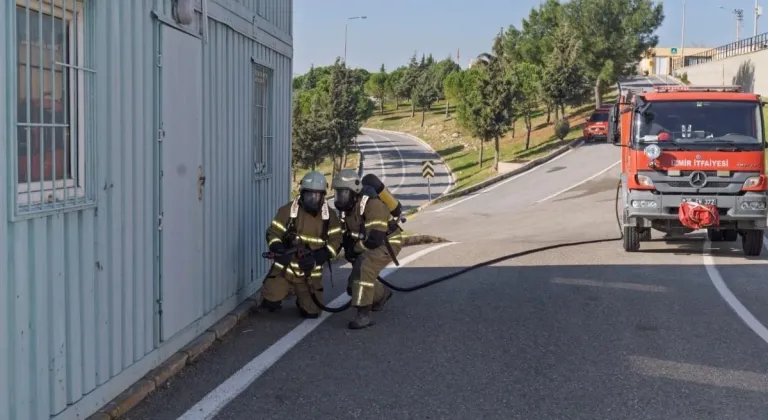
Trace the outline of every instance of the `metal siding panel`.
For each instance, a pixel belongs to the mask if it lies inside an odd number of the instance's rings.
[[[132,365],[134,361],[135,325],[136,321],[135,312],[135,294],[137,286],[133,268],[136,258],[133,245],[135,229],[134,216],[136,212],[136,206],[144,202],[132,199],[135,195],[133,173],[133,167],[137,162],[136,155],[137,143],[141,143],[141,138],[133,133],[136,126],[134,92],[136,90],[134,66],[138,60],[132,59],[135,55],[133,47],[135,36],[129,37],[120,37],[120,68],[122,72],[120,98],[122,102],[122,116],[120,120],[121,132],[125,137],[121,144],[123,149],[120,157],[121,169],[122,189],[120,210],[122,214],[121,235],[122,242],[121,275],[122,290],[120,296],[123,307],[122,328],[117,330],[122,333],[122,352],[121,370]],[[119,32],[132,32],[130,28],[136,28],[132,21],[134,7],[131,2],[116,2],[120,7],[119,13],[121,26]]]
[[[109,50],[107,54],[109,65],[106,69],[109,75],[113,100],[108,102],[110,131],[117,134],[118,141],[113,141],[110,148],[111,152],[107,158],[109,163],[111,176],[109,180],[111,185],[108,196],[109,232],[109,253],[107,260],[106,270],[108,274],[109,293],[111,301],[109,315],[109,335],[110,377],[114,376],[122,370],[122,339],[123,331],[122,320],[125,309],[123,296],[124,292],[123,285],[125,281],[122,271],[123,253],[122,244],[123,214],[124,204],[123,200],[124,186],[121,174],[125,155],[122,126],[124,118],[122,106],[122,96],[124,83],[122,65],[120,58],[122,54],[120,42],[122,37],[120,10],[122,2],[110,2],[108,6],[110,26],[111,30],[107,32]]]
[[[14,361],[11,352],[14,340],[11,327],[13,320],[13,280],[8,263],[8,257],[10,239],[8,225],[7,202],[12,199],[8,195],[9,190],[6,186],[6,182],[0,181],[0,239],[0,272],[0,335],[0,419],[11,419],[11,393],[15,385],[15,376],[13,370]],[[0,2],[0,56],[3,61],[9,61],[12,46],[8,45],[12,28],[9,22],[11,16],[9,2]],[[10,122],[12,105],[11,101],[0,100],[0,151],[8,150],[6,140],[10,138],[13,131]],[[7,72],[3,70],[0,76],[0,92],[10,92]],[[7,164],[0,159],[0,167],[5,168],[0,170],[0,177],[6,179],[10,178]]]
[[[63,234],[65,242],[64,246],[65,272],[61,283],[65,285],[66,306],[65,325],[63,331],[65,331],[67,361],[65,365],[66,373],[66,402],[70,404],[79,399],[83,394],[83,350],[81,338],[83,333],[82,322],[83,299],[85,292],[83,286],[85,273],[81,271],[81,261],[78,251],[85,252],[81,245],[83,240],[80,231],[82,215],[75,213],[70,213],[65,216],[64,230]]]
[[[65,280],[66,266],[64,254],[66,249],[65,230],[65,215],[60,214],[47,218],[47,228],[50,235],[47,242],[48,252],[50,259],[50,272],[47,278],[49,283],[48,288],[51,292],[48,297],[49,319],[49,357],[50,363],[49,384],[51,399],[51,415],[66,409],[67,379],[66,363],[68,355],[66,341],[66,316],[67,312]]]
[[[33,250],[29,260],[31,267],[32,275],[30,279],[34,289],[30,307],[33,342],[31,352],[33,356],[33,394],[34,404],[33,408],[34,418],[47,418],[50,411],[48,363],[48,334],[51,327],[48,321],[48,312],[50,308],[48,304],[50,269],[50,259],[47,252],[48,233],[47,228],[47,217],[31,219],[32,225],[31,241]]]
[[[82,353],[82,387],[79,394],[85,395],[96,388],[98,381],[97,375],[98,365],[98,326],[100,322],[97,316],[98,312],[98,295],[96,257],[97,259],[97,222],[94,211],[83,212],[80,218],[81,239],[79,260],[81,281],[82,281],[81,290],[80,327],[83,335],[80,337]],[[72,371],[80,367],[72,362]]]
[[[29,316],[32,307],[30,265],[31,255],[29,255],[29,223],[25,222],[9,226],[9,243],[14,244],[9,249],[8,264],[11,269],[13,281],[9,283],[13,286],[9,295],[16,297],[12,304],[12,312],[10,320],[14,327],[12,343],[10,367],[12,371],[13,385],[11,389],[11,418],[32,418],[33,396],[32,382],[34,373],[30,370],[32,365],[31,342],[31,320]],[[23,279],[26,281],[20,281],[16,279]]]
[[[88,2],[96,8],[87,15],[93,18],[92,67],[96,69],[92,141],[97,142],[94,179],[98,186],[98,208],[8,223],[7,207],[0,208],[0,237],[8,239],[0,244],[0,316],[0,418],[45,418],[88,394],[154,349],[156,337],[155,290],[156,237],[154,201],[155,130],[153,21],[149,18],[149,10],[168,11],[168,0],[143,0],[141,8],[127,2]],[[263,231],[277,206],[289,200],[290,164],[290,103],[291,57],[283,56],[211,19],[209,44],[204,48],[204,161],[210,182],[206,184],[204,217],[205,265],[204,311],[208,313],[246,286],[259,283],[268,266],[259,256],[264,249]],[[252,79],[250,55],[270,63],[275,71],[273,177],[261,181],[252,181]],[[0,151],[12,137],[13,97],[0,103],[0,127],[6,127],[5,136],[0,136]],[[263,5],[266,16],[276,26],[290,30],[290,18],[275,12],[285,0]],[[13,10],[0,1],[0,19],[4,30],[12,31]],[[12,91],[8,76],[0,78],[0,91]],[[13,45],[0,44],[0,56],[7,57]],[[1,183],[0,198],[10,199],[6,183]]]

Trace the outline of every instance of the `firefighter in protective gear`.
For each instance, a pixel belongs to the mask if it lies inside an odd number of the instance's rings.
[[[352,271],[348,281],[347,291],[351,296],[351,305],[357,309],[357,314],[349,324],[350,329],[360,329],[373,325],[371,311],[381,310],[384,303],[391,297],[392,292],[376,279],[380,273],[390,262],[395,261],[402,248],[402,230],[392,216],[386,204],[380,200],[372,187],[364,186],[355,171],[346,169],[339,172],[332,182],[332,187],[335,191],[335,207],[340,211],[342,224],[344,230],[343,241],[345,256],[352,264]]]
[[[266,233],[266,238],[269,249],[276,255],[273,266],[262,287],[260,307],[273,311],[280,309],[285,298],[292,293],[296,295],[296,301],[300,314],[306,318],[317,318],[322,310],[313,301],[310,293],[314,293],[319,302],[323,302],[322,269],[323,264],[328,263],[337,256],[341,245],[342,233],[339,216],[330,209],[325,199],[327,188],[327,182],[323,174],[312,170],[301,179],[299,197],[279,208]]]

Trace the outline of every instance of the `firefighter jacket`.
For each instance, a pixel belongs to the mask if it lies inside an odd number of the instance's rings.
[[[299,197],[279,208],[266,233],[267,243],[271,250],[276,243],[281,243],[285,249],[289,250],[296,246],[305,247],[311,250],[316,259],[316,264],[310,275],[311,278],[322,278],[322,265],[337,257],[341,246],[342,234],[340,220],[336,212],[330,210],[328,204],[324,203],[318,215],[314,216],[304,210],[299,204]],[[275,266],[286,274],[296,277],[304,277],[305,273],[300,270],[298,253],[295,253],[288,268],[276,262]]]
[[[341,213],[346,236],[354,241],[354,252],[358,254],[383,246],[389,248],[389,244],[402,243],[402,230],[397,224],[385,203],[376,197],[371,197],[363,195],[349,213]]]

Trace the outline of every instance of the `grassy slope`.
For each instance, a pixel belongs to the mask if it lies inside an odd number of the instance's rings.
[[[445,101],[433,106],[432,110],[426,112],[424,127],[420,128],[421,114],[418,110],[412,119],[409,103],[401,104],[396,111],[393,103],[387,103],[384,114],[376,114],[366,122],[365,127],[376,128],[410,133],[421,138],[430,144],[442,157],[451,169],[456,179],[456,190],[482,181],[496,175],[493,169],[494,150],[492,141],[484,144],[483,167],[478,167],[480,145],[478,140],[473,138],[464,130],[458,127],[453,105],[450,109],[451,113],[449,119],[445,118]],[[500,145],[501,160],[505,162],[524,162],[539,157],[580,137],[584,121],[594,109],[594,104],[586,104],[578,108],[568,108],[567,112],[571,127],[571,131],[562,143],[554,135],[553,124],[546,124],[546,111],[537,112],[532,124],[532,130],[529,150],[525,150],[526,129],[523,120],[517,121],[514,138],[510,133],[501,140]],[[608,102],[613,101],[617,98],[615,93],[611,93],[603,101]]]

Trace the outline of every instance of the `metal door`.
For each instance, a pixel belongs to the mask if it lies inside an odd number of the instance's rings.
[[[203,315],[203,200],[203,191],[205,183],[205,172],[202,166],[202,43],[200,39],[166,25],[161,25],[160,60],[161,101],[160,130],[160,226],[160,298],[161,340],[165,341]]]

